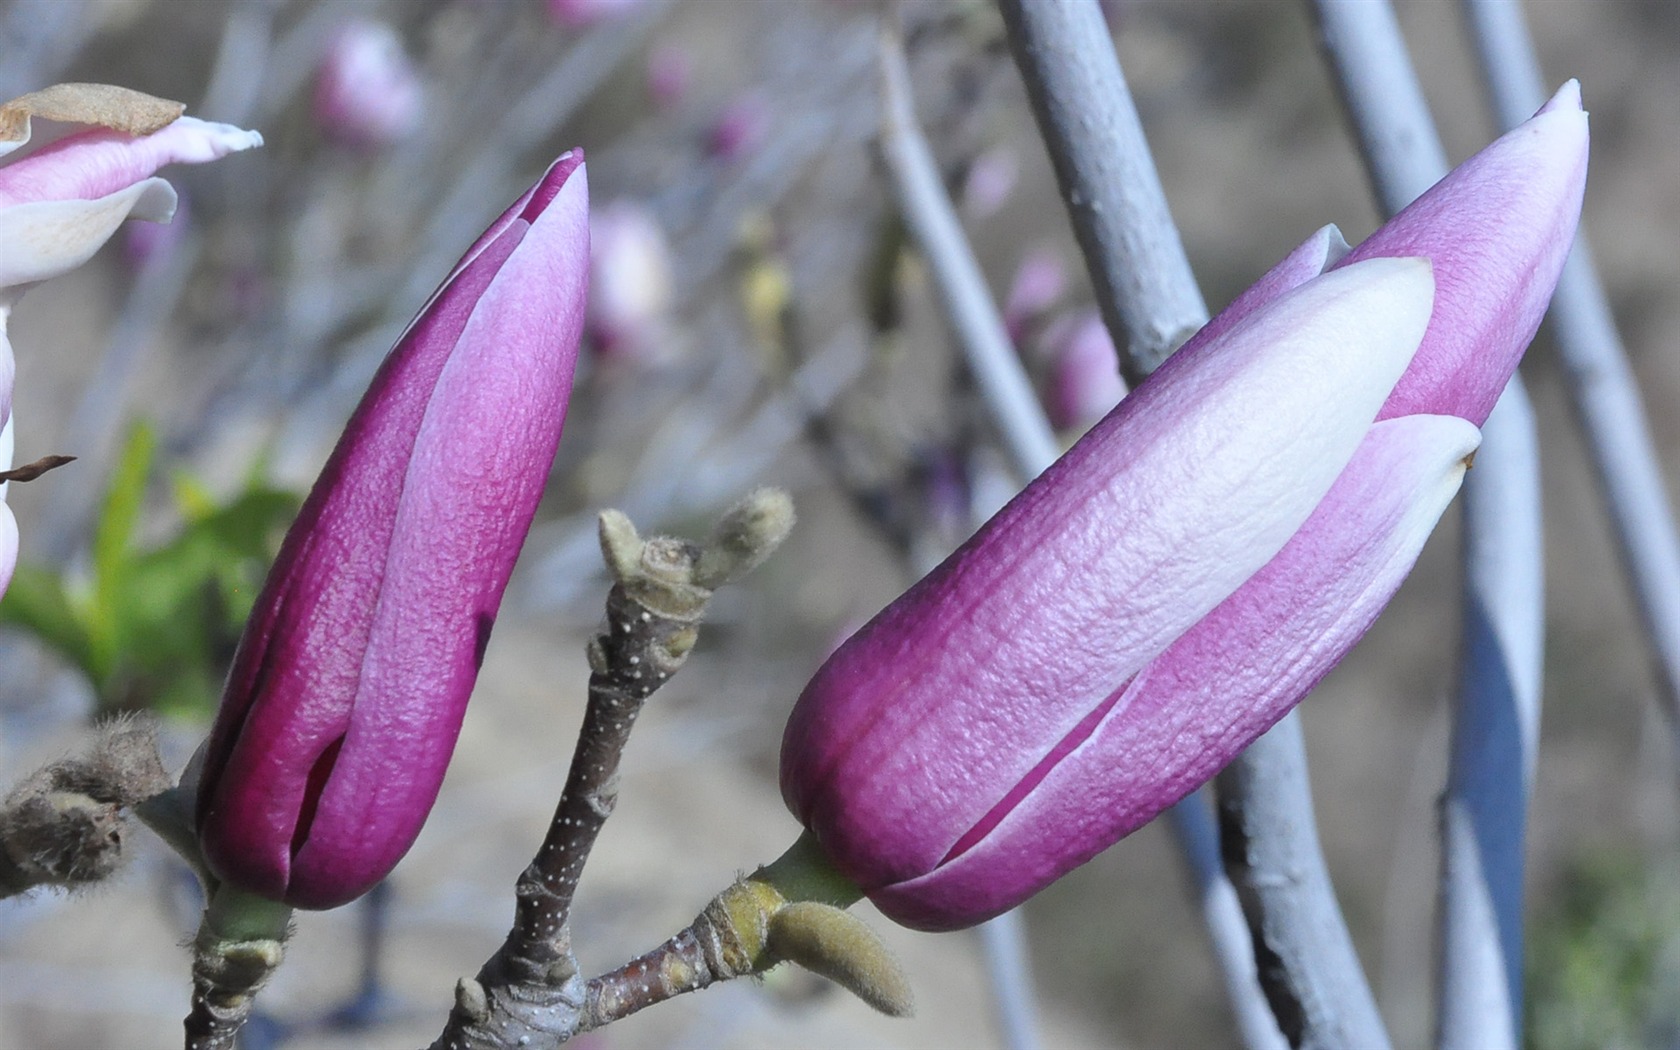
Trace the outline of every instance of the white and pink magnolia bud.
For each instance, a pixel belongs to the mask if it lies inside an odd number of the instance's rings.
[[[896,921],[926,930],[966,927],[1010,909],[1193,791],[1289,711],[1360,638],[1393,595],[1460,481],[1485,419],[1539,323],[1574,235],[1585,181],[1588,124],[1572,82],[1536,116],[1467,161],[1341,260],[1333,230],[1317,233],[1221,313],[947,560],[851,637],[810,680],[783,736],[781,779],[784,798],[833,866]]]

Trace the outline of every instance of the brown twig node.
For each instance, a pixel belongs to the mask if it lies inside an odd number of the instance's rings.
[[[610,509],[600,516],[602,555],[615,581],[606,601],[607,628],[588,645],[591,674],[586,710],[568,778],[544,842],[516,885],[516,917],[506,941],[475,978],[460,981],[450,1018],[433,1048],[536,1048],[557,1046],[578,1032],[586,992],[570,944],[570,912],[579,877],[600,830],[616,805],[619,762],[644,701],[682,667],[696,640],[711,593],[756,567],[784,540],[793,525],[792,501],[781,490],[759,489],[749,495],[721,518],[710,540],[702,545],[667,537],[642,538],[626,516]]]

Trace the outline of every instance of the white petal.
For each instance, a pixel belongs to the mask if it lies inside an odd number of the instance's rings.
[[[166,221],[172,215],[177,199],[174,189],[163,179],[153,177],[97,200],[64,200],[35,202],[0,208],[0,244],[5,246],[0,258],[0,301],[12,302],[17,295],[7,296],[5,290],[38,282],[68,272],[84,263],[106,242],[126,218]]]

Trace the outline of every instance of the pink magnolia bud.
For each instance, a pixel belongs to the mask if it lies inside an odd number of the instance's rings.
[[[1118,354],[1106,327],[1096,309],[1088,309],[1054,321],[1044,335],[1044,346],[1049,358],[1049,370],[1043,398],[1048,419],[1056,429],[1082,431],[1107,414],[1128,391],[1120,375]]]
[[[707,132],[706,143],[707,152],[715,159],[725,163],[737,163],[756,151],[768,133],[769,115],[767,102],[755,92],[749,91],[742,93],[724,107]]]
[[[313,103],[314,116],[327,136],[346,146],[373,150],[400,142],[418,130],[423,114],[424,88],[396,30],[381,22],[358,19],[343,25],[329,45],[317,70]]]
[[[587,193],[581,152],[566,154],[475,243],[387,356],[287,537],[240,642],[206,754],[198,797],[198,836],[211,871],[239,890],[300,907],[326,909],[358,897],[385,876],[413,843],[437,795],[505,586],[536,509],[561,434],[582,325],[588,262]]]
[[[592,349],[602,357],[652,364],[669,355],[676,343],[665,328],[672,297],[671,253],[663,230],[645,205],[622,199],[596,211],[591,217],[591,293],[588,311],[588,333]]]
[[[1029,252],[1020,262],[1005,298],[1002,315],[1007,334],[1018,348],[1024,343],[1029,333],[1066,292],[1067,280],[1066,268],[1059,255],[1047,248],[1038,248]]]
[[[796,705],[783,741],[784,798],[833,863],[894,920],[924,929],[962,928],[1008,910],[1185,796],[1283,716],[1353,645],[1386,604],[1460,480],[1483,419],[1536,327],[1574,232],[1585,177],[1586,121],[1570,85],[1541,114],[1471,159],[1334,268],[1337,238],[1322,230],[1219,315],[962,548],[857,633],[818,671]]]

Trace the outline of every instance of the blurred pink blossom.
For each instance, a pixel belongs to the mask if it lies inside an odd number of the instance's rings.
[[[669,360],[674,352],[674,344],[666,322],[673,301],[670,250],[664,231],[650,211],[639,202],[623,198],[596,210],[591,217],[591,293],[588,305],[588,333],[590,348],[601,357],[651,365]]]
[[[1005,299],[1002,314],[1007,334],[1018,348],[1022,346],[1031,330],[1065,294],[1068,280],[1066,268],[1059,254],[1044,246],[1029,251],[1019,264]]]
[[[994,146],[980,153],[970,165],[964,179],[961,195],[963,210],[973,219],[985,219],[997,213],[1013,192],[1019,180],[1020,172],[1019,158],[1014,150],[1004,146]]]
[[[756,92],[748,91],[737,96],[724,107],[708,130],[706,139],[707,151],[712,157],[725,163],[735,163],[755,152],[768,134],[769,126],[769,108],[764,98]]]
[[[548,0],[547,8],[550,17],[556,24],[569,29],[582,29],[600,22],[627,15],[643,4],[645,0]]]
[[[693,61],[689,51],[678,45],[665,42],[652,48],[648,56],[646,67],[646,82],[649,95],[654,104],[661,109],[667,109],[676,105],[686,94],[693,80]]]
[[[1098,312],[1093,308],[1058,317],[1046,330],[1041,344],[1048,361],[1043,393],[1044,406],[1052,424],[1058,430],[1082,431],[1107,414],[1126,394],[1127,388],[1119,373],[1119,361],[1115,346]]]
[[[326,135],[338,143],[355,148],[374,149],[398,143],[418,130],[423,116],[425,88],[396,31],[384,23],[360,18],[342,26],[330,43],[317,69],[314,99],[314,116]]]

